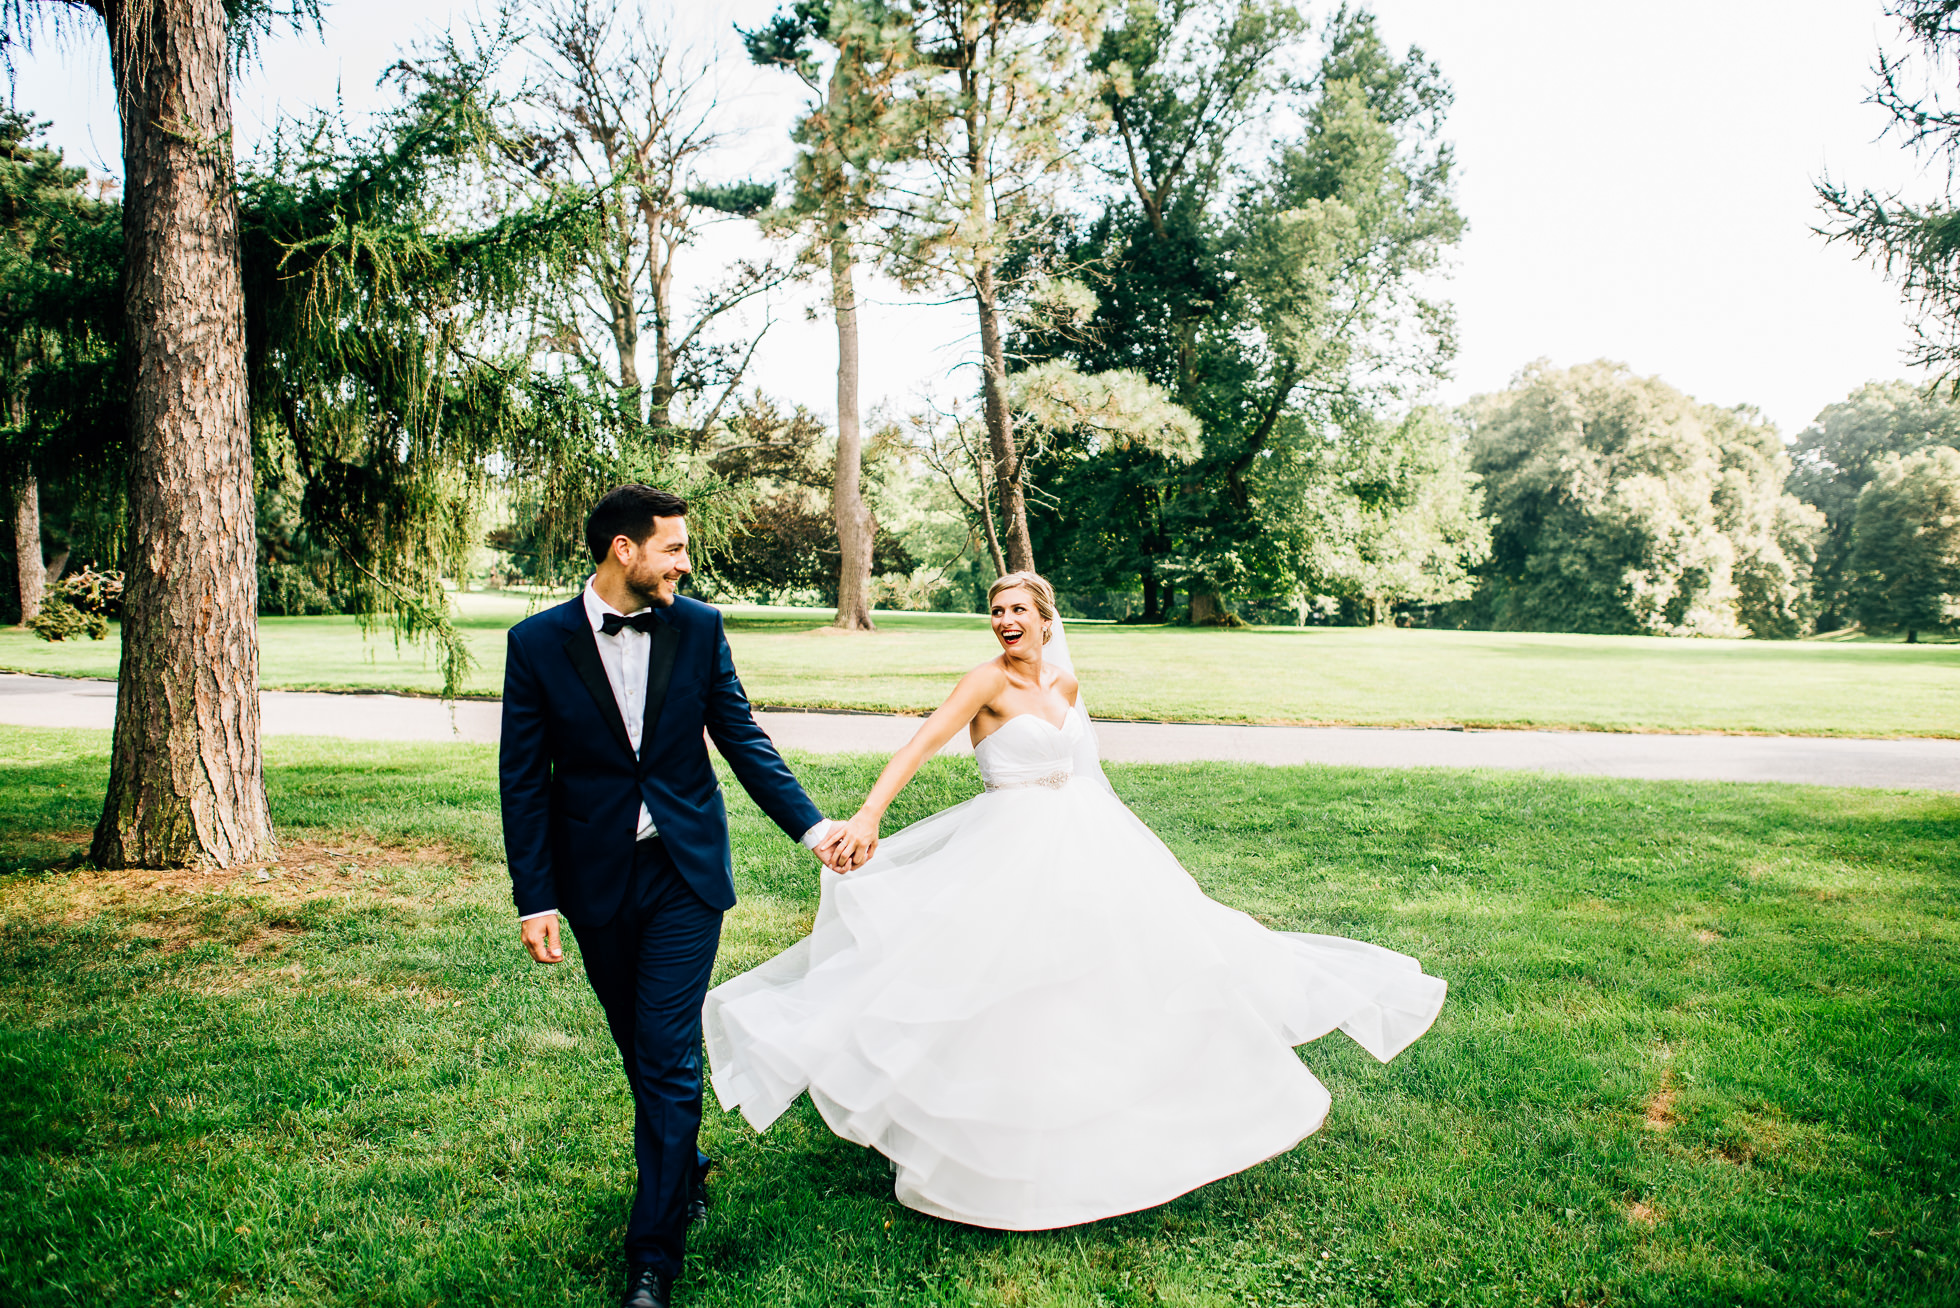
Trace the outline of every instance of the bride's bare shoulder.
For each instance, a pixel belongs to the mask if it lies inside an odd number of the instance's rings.
[[[1007,685],[1007,674],[999,659],[992,659],[974,667],[963,676],[954,691],[954,695],[979,695],[982,702],[989,701]]]
[[[1000,658],[996,657],[973,667],[962,679],[964,683],[983,684],[996,688],[1004,686],[1007,681],[1007,673]]]
[[[1075,676],[1067,670],[1058,669],[1054,671],[1054,687],[1069,705],[1075,704],[1079,694],[1079,684]]]

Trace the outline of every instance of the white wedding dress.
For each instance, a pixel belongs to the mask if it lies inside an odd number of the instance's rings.
[[[896,1198],[913,1209],[981,1227],[1021,1230],[1056,1228],[1147,1208],[1288,1150],[1322,1125],[1331,1099],[1293,1048],[1339,1028],[1384,1062],[1431,1026],[1447,989],[1408,956],[1350,939],[1270,930],[1205,895],[1160,840],[1107,788],[1086,714],[1079,706],[1058,726],[1034,714],[1012,717],[974,750],[986,792],[893,834],[860,870],[822,874],[821,904],[810,936],[706,996],[704,1027],[716,1098],[763,1131],[806,1089],[833,1132],[881,1152],[896,1166]]]

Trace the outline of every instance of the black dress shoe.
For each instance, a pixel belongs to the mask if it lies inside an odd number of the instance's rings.
[[[622,1308],[670,1308],[672,1279],[662,1275],[652,1263],[629,1263],[625,1292],[622,1299]]]
[[[701,1164],[697,1169],[690,1187],[686,1213],[687,1222],[690,1226],[706,1219],[708,1203],[706,1179],[714,1164],[711,1158],[707,1163]]]

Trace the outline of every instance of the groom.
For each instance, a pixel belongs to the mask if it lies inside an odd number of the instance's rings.
[[[710,1160],[696,1148],[702,1109],[700,1021],[724,912],[735,905],[724,800],[703,740],[704,728],[750,797],[785,832],[839,868],[855,867],[869,855],[820,815],[755,720],[737,676],[718,610],[675,593],[690,568],[685,500],[664,490],[629,484],[609,492],[591,512],[585,532],[596,570],[580,596],[521,622],[509,632],[500,757],[503,829],[524,947],[539,964],[561,962],[560,915],[578,937],[588,979],[606,1015],[633,1093],[638,1184],[626,1231],[627,1308],[664,1308],[682,1266],[687,1222],[705,1208],[704,1179]]]

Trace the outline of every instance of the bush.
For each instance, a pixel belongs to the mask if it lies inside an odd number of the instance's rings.
[[[39,613],[26,625],[44,640],[52,642],[80,638],[84,635],[91,639],[101,640],[107,637],[108,620],[101,613],[87,613],[78,608],[64,595],[57,594],[45,600]]]
[[[119,619],[124,585],[124,573],[115,570],[97,571],[91,566],[85,566],[80,572],[62,579],[53,586],[53,592],[82,614],[100,617],[105,620]]]
[[[39,614],[27,626],[44,640],[51,642],[86,637],[96,640],[106,639],[110,619],[120,616],[124,576],[116,570],[97,571],[86,566],[80,573],[61,579],[52,586]]]

